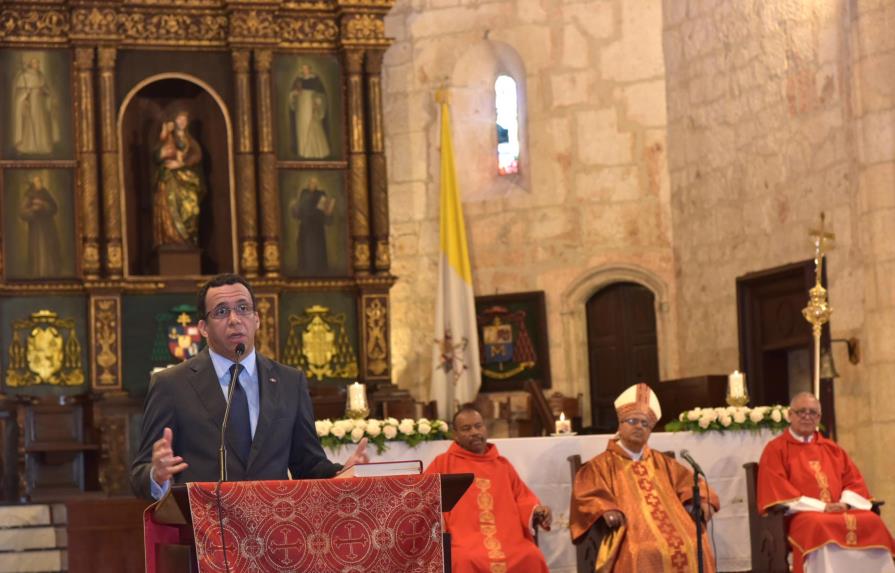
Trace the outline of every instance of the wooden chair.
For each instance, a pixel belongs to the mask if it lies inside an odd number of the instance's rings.
[[[785,508],[781,506],[771,507],[766,515],[760,514],[757,502],[758,463],[752,462],[743,465],[746,475],[747,497],[748,508],[751,550],[752,570],[770,573],[789,573],[788,559],[789,548],[787,537],[785,517]],[[872,511],[879,514],[884,501],[874,501]]]
[[[384,401],[381,403],[382,413],[382,418],[393,417],[400,420],[406,418],[417,419],[417,403],[411,399],[407,400]]]
[[[785,510],[781,507],[773,508],[764,516],[760,515],[757,504],[757,488],[758,464],[753,462],[743,465],[746,473],[747,499],[749,514],[749,522],[752,570],[770,573],[788,573],[789,569],[787,560],[788,548],[784,516]]]
[[[559,392],[553,392],[548,399],[548,404],[553,414],[557,420],[562,412],[571,423],[572,430],[576,432],[581,432],[582,428],[582,409],[583,395],[579,393],[576,397],[566,396]]]
[[[584,536],[575,542],[577,573],[590,573],[594,572],[597,555],[603,538],[608,532],[608,527],[604,520],[600,519],[595,522]],[[581,456],[577,454],[567,457],[570,467],[570,471],[573,486],[578,471],[582,464]]]
[[[539,436],[552,433],[555,429],[555,418],[545,397],[541,385],[537,380],[529,379],[524,381],[524,389],[528,392],[531,397],[531,404],[533,412],[533,436]]]

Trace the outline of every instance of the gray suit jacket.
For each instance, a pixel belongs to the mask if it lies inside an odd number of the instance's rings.
[[[145,403],[140,446],[131,466],[131,483],[133,491],[141,497],[151,498],[149,477],[153,443],[162,437],[164,427],[173,429],[173,454],[181,456],[190,466],[174,478],[175,483],[219,480],[220,429],[226,406],[226,402],[207,348],[191,360],[152,375]],[[228,477],[230,481],[287,479],[287,467],[294,478],[330,478],[342,467],[327,460],[317,436],[307,380],[302,372],[266,358],[256,352],[257,370],[260,393],[260,414],[248,460],[241,459],[228,444],[227,451]]]

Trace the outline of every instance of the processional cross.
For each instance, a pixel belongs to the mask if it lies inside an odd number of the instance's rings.
[[[815,397],[820,401],[820,342],[823,324],[827,323],[833,310],[828,304],[826,290],[822,285],[823,261],[825,254],[824,248],[828,242],[832,243],[835,239],[835,235],[825,230],[825,215],[822,211],[820,216],[821,220],[819,229],[812,230],[809,234],[814,240],[815,252],[816,279],[814,287],[810,289],[808,305],[802,311],[804,317],[811,324],[814,341],[814,366],[813,389]]]

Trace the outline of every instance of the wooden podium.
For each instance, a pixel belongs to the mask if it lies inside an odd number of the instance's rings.
[[[193,522],[187,485],[175,485],[154,507],[147,510],[152,512],[152,519],[156,524],[176,528],[177,534],[155,545],[155,573],[199,573],[195,540],[193,534]],[[470,473],[440,475],[441,489],[441,512],[450,511],[473,482],[474,475]],[[446,571],[450,571],[450,539],[448,534],[443,534],[443,549]],[[399,479],[397,478],[352,478],[344,482],[374,479]],[[147,564],[151,549],[147,543]],[[271,484],[276,482],[249,482]],[[337,509],[333,508],[330,512],[335,513]]]

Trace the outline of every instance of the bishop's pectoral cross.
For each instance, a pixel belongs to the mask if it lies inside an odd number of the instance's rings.
[[[825,213],[821,211],[820,218],[820,227],[810,231],[809,235],[814,239],[815,249],[816,284],[821,284],[822,280],[823,266],[823,259],[825,255],[824,248],[828,242],[832,243],[835,239],[835,234],[831,232],[826,232],[825,221]]]

